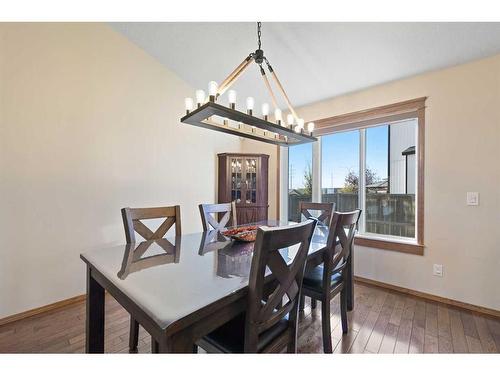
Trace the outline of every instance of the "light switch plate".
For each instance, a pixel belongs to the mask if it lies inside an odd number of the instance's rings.
[[[443,266],[440,264],[434,264],[433,267],[433,274],[434,276],[443,277]]]
[[[478,206],[479,204],[479,193],[477,192],[467,192],[467,197],[466,202],[468,206]]]

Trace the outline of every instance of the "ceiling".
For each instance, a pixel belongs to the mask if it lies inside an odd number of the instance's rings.
[[[500,53],[500,23],[262,23],[262,48],[284,86],[293,104],[298,106],[422,73],[467,62]],[[208,80],[220,82],[251,52],[257,48],[255,23],[112,23],[110,25],[170,69],[195,88],[207,89]],[[239,102],[243,105],[245,96],[254,96],[257,102],[270,101],[256,64],[252,64],[235,86],[239,96]]]

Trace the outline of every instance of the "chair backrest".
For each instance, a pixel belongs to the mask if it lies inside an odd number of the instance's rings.
[[[297,316],[300,293],[305,265],[311,240],[316,224],[316,220],[309,220],[305,222],[291,226],[272,228],[267,227],[258,229],[252,261],[249,279],[249,288],[248,303],[246,315],[244,352],[256,352],[259,344],[259,335],[264,331],[269,329],[278,323],[289,313],[288,326],[285,333],[296,338],[297,330]],[[298,249],[292,262],[288,265],[278,250],[298,245]],[[272,281],[266,280],[266,268],[271,272]],[[285,303],[283,297],[287,297]],[[271,286],[271,290],[267,289]]]
[[[180,206],[176,205],[177,206],[146,208],[132,208],[126,207],[121,210],[125,231],[127,244],[128,243],[136,242],[135,232],[139,233],[146,241],[159,239],[163,238],[169,229],[175,224],[175,236],[181,236],[181,229]],[[165,218],[162,224],[154,232],[145,225],[141,220],[154,219],[159,219],[161,218]]]
[[[326,203],[304,202],[299,202],[299,210],[300,214],[304,216],[306,219],[315,218],[319,221],[328,226],[330,222],[331,216],[335,209],[335,203]],[[320,211],[319,216],[314,216],[310,211]]]
[[[333,273],[340,273],[344,277],[345,270],[351,254],[354,237],[359,219],[362,211],[359,209],[351,212],[334,212],[329,226],[329,234],[327,242],[327,249],[324,254],[324,261],[323,284],[326,288],[330,286],[330,278]]]
[[[230,221],[229,226],[237,226],[236,211],[236,205],[234,201],[230,203],[212,204],[200,204],[199,207],[202,222],[203,230],[205,231],[213,229],[220,230],[224,229]],[[222,218],[218,221],[218,217],[223,214]]]

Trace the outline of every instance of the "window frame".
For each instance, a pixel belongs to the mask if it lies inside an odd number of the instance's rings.
[[[384,237],[377,238],[376,234],[372,235],[360,234],[356,235],[355,240],[356,245],[386,250],[421,255],[424,253],[424,196],[425,128],[425,104],[427,96],[414,99],[331,117],[315,120],[316,128],[313,136],[321,136],[350,130],[365,129],[373,126],[391,122],[415,118],[417,119],[417,142],[416,146],[417,164],[416,220],[416,238],[407,240],[402,237],[393,239]],[[321,140],[317,146],[313,146],[313,164],[321,162]],[[320,170],[313,168],[313,181],[321,182],[321,176],[315,175],[314,171]],[[278,159],[285,149],[288,155],[288,148],[278,147]],[[278,210],[282,219],[286,213],[287,207],[283,210]],[[288,191],[278,195],[278,201],[284,203],[279,195],[285,194],[288,200]],[[313,191],[320,190],[321,186],[313,185]],[[360,155],[360,163],[365,162],[364,155]],[[364,152],[365,148],[360,143],[360,153]],[[283,173],[279,172],[279,177],[283,182]],[[279,163],[281,171],[285,169],[283,164]]]

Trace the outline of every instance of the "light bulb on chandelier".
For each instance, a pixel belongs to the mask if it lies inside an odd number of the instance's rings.
[[[315,126],[314,122],[309,122],[307,125],[307,129],[310,134],[312,135],[312,134],[314,130]]]
[[[268,121],[269,109],[269,104],[267,103],[263,103],[262,106],[262,113],[264,120]]]
[[[189,114],[191,110],[192,112],[193,106],[193,99],[190,97],[186,98],[185,99],[185,104],[186,114]]]
[[[253,97],[249,97],[246,99],[247,113],[248,115],[252,116],[253,112],[254,104],[254,99]]]
[[[209,96],[209,100],[212,102],[215,102],[216,97],[218,89],[218,85],[217,82],[213,81],[210,81],[208,85]]]
[[[278,108],[276,108],[274,114],[275,120],[278,125],[281,125],[282,119],[282,113],[280,109]]]
[[[199,89],[201,90],[196,90],[195,94],[196,98],[197,106],[198,108],[202,106],[200,105],[203,105],[205,101],[205,94],[204,90]]]
[[[229,90],[228,95],[228,99],[230,106],[230,108],[234,110],[236,105],[237,93],[235,90]]]

